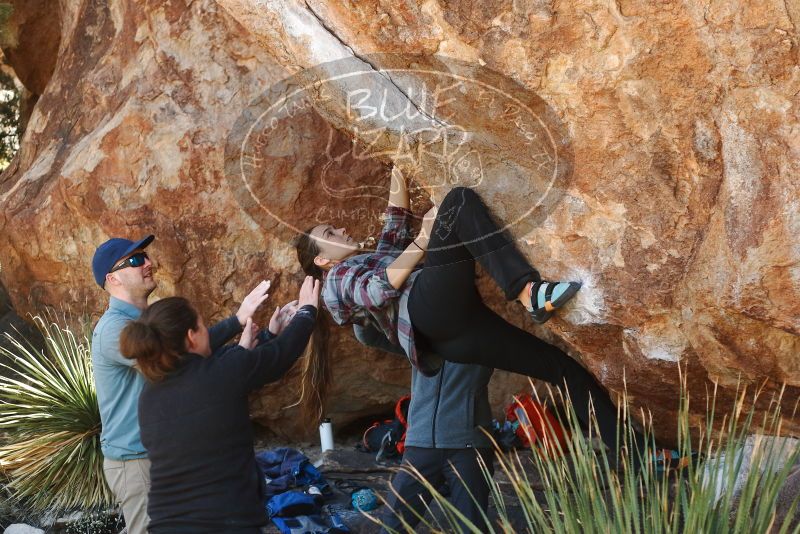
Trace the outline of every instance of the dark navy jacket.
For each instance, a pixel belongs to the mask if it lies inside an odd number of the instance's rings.
[[[266,524],[264,480],[255,460],[252,427],[249,417],[248,393],[282,377],[302,354],[313,330],[317,310],[310,306],[303,306],[280,336],[249,351],[237,345],[220,348],[207,358],[187,353],[181,366],[160,382],[146,384],[139,400],[139,418],[142,439],[151,460],[151,485],[148,504],[150,522],[148,530],[151,534],[174,533],[256,533]]]

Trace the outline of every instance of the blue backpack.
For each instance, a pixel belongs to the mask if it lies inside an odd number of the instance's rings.
[[[301,516],[284,518],[278,517],[271,519],[282,534],[343,534],[351,532],[348,529],[336,514],[331,514],[330,518],[333,525],[329,526],[321,522],[321,516]]]
[[[324,494],[330,494],[331,490],[321,473],[311,464],[307,457],[298,451],[290,448],[281,448],[262,452],[256,455],[256,461],[264,476],[265,488],[267,499],[266,510],[271,520],[283,534],[342,534],[350,532],[337,514],[331,513],[326,517],[322,517],[323,495],[312,494],[296,489],[314,486]]]
[[[266,494],[268,498],[291,489],[312,485],[317,486],[324,495],[330,494],[331,490],[321,473],[312,465],[307,457],[295,449],[287,448],[281,448],[262,452],[256,455],[256,462],[264,475],[266,484]]]
[[[289,491],[274,496],[267,502],[267,511],[271,520],[283,534],[342,534],[350,532],[337,514],[332,513],[328,516],[330,524],[321,516],[323,499],[321,495],[313,495],[298,491]]]

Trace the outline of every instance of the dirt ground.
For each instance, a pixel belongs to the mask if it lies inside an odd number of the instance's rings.
[[[318,446],[310,447],[294,447],[302,451],[314,463],[320,463],[319,468],[334,492],[333,496],[326,500],[325,510],[336,512],[353,533],[373,534],[380,531],[380,527],[360,512],[353,509],[350,503],[350,495],[336,487],[336,482],[341,481],[360,486],[367,486],[385,498],[389,490],[391,477],[399,464],[382,465],[377,463],[372,454],[356,451],[354,445],[350,444],[337,444],[337,449],[321,454]],[[510,483],[505,475],[496,469],[495,480],[498,484],[507,504],[507,514],[512,520],[515,532],[525,532],[525,522]],[[530,468],[529,475],[535,489],[539,479],[534,469]],[[434,506],[434,520],[439,520],[444,528],[446,524]],[[378,517],[386,508],[382,504],[372,513]],[[489,518],[498,517],[494,508],[490,503]],[[271,534],[280,532],[271,524],[266,531]],[[415,531],[422,534],[430,530],[419,525]],[[429,514],[426,519],[432,519]]]

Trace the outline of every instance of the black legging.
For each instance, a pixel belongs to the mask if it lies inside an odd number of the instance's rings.
[[[526,260],[507,233],[499,231],[483,201],[472,189],[459,187],[450,191],[440,205],[424,266],[414,283],[409,300],[409,310],[417,342],[449,361],[482,365],[526,375],[560,387],[565,383],[577,416],[584,425],[589,424],[589,401],[593,403],[601,438],[612,451],[617,451],[617,411],[608,394],[584,368],[561,350],[510,324],[488,308],[482,301],[475,285],[475,259],[479,262],[501,288],[508,300],[515,300],[529,281],[540,281],[539,274]],[[635,448],[642,449],[643,439],[637,434]]]

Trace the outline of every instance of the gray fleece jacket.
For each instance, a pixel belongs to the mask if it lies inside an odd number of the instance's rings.
[[[412,367],[411,401],[408,416],[408,426],[405,445],[426,448],[480,448],[491,447],[491,442],[480,428],[491,429],[491,410],[488,398],[488,385],[494,369],[472,364],[462,364],[445,361],[439,373],[431,377],[427,377]],[[405,356],[401,347],[392,345],[381,332],[372,327],[354,325],[354,331],[357,339],[364,345]]]

